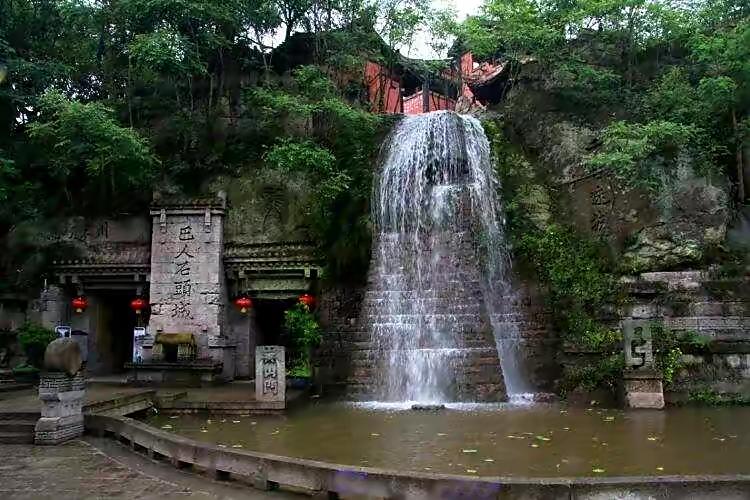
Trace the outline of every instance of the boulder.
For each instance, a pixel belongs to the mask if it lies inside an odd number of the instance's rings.
[[[82,356],[80,347],[76,341],[70,338],[59,338],[50,343],[45,350],[44,361],[45,370],[53,372],[65,372],[71,377],[77,374],[80,370],[82,366]]]

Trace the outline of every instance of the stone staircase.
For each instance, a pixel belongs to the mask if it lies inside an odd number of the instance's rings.
[[[436,357],[428,363],[449,364],[454,375],[450,381],[452,399],[460,401],[495,401],[504,399],[505,391],[499,359],[482,289],[479,270],[469,236],[464,232],[438,235],[440,250],[429,264],[431,269],[422,270],[422,279],[427,279],[428,285],[415,283],[415,272],[402,269],[403,262],[389,258],[390,245],[399,245],[398,254],[405,246],[418,253],[431,250],[418,242],[382,240],[375,243],[386,246],[374,251],[367,288],[360,306],[358,328],[343,334],[345,347],[350,353],[350,369],[347,384],[349,397],[356,399],[371,399],[383,382],[383,373],[388,374],[389,367],[386,358],[390,356],[407,359],[414,355]]]
[[[34,431],[36,423],[40,416],[39,412],[11,412],[7,413],[0,413],[0,444],[34,444]]]

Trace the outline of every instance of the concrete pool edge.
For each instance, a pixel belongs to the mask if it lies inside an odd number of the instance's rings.
[[[564,477],[538,478],[458,475],[424,472],[406,472],[370,467],[359,467],[236,449],[228,449],[161,430],[132,418],[113,415],[89,414],[85,416],[86,430],[98,435],[108,435],[127,443],[135,450],[145,451],[149,456],[165,458],[177,467],[194,467],[214,473],[218,477],[227,477],[232,474],[251,479],[257,488],[291,487],[334,498],[340,495],[366,495],[383,498],[453,498],[457,497],[484,498],[592,498],[601,494],[616,495],[628,495],[632,498],[680,498],[685,497],[750,498],[750,475],[630,476],[596,477]]]

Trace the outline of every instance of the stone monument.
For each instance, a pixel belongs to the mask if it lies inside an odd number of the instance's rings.
[[[82,365],[82,359],[79,344],[72,338],[60,338],[47,345],[44,362],[45,369],[40,378],[39,395],[42,404],[41,417],[37,422],[35,428],[35,443],[45,445],[55,445],[82,435],[84,430],[84,421],[82,409],[85,398],[85,380],[81,369]]]
[[[283,346],[275,346],[265,345],[256,347],[256,376],[255,380],[256,400],[266,402],[285,402],[285,391],[286,387],[285,372],[285,350]]]
[[[643,320],[623,320],[622,325],[625,355],[625,369],[623,373],[623,389],[625,406],[629,408],[639,408],[660,409],[664,408],[664,401],[662,377],[655,367],[653,355],[652,335],[650,322]]]

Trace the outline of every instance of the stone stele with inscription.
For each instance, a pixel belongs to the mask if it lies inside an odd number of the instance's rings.
[[[285,350],[283,346],[274,346],[266,345],[256,347],[256,400],[267,402],[284,402],[286,385],[285,374]]]

